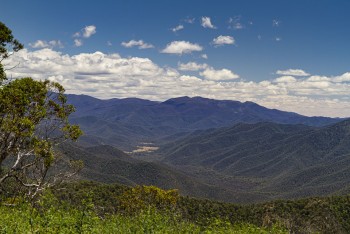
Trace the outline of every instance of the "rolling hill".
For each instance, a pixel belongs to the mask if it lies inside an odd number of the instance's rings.
[[[261,181],[251,191],[262,193],[268,193],[270,198],[290,198],[314,195],[323,195],[337,193],[345,193],[350,191],[350,121],[346,120],[330,126],[322,127],[313,127],[302,125],[290,125],[271,123],[266,122],[251,124],[242,123],[229,127],[207,130],[161,146],[157,153],[162,156],[161,161],[189,172],[188,168],[206,170],[212,170],[223,176],[230,176]]]
[[[105,145],[83,148],[73,144],[60,145],[59,151],[65,158],[75,160],[83,160],[84,164],[84,168],[79,174],[80,179],[85,180],[91,180],[106,183],[118,183],[131,186],[138,185],[154,185],[164,189],[178,189],[182,195],[186,195],[205,198],[211,198],[215,200],[247,202],[251,199],[255,200],[258,198],[257,194],[251,194],[242,190],[232,190],[222,187],[208,184],[164,164],[156,162],[147,162],[133,158],[114,147]],[[241,181],[237,180],[238,183],[249,185],[249,181]]]

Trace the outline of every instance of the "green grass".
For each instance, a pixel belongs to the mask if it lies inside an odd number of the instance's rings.
[[[28,204],[22,204],[15,207],[0,206],[0,233],[121,233],[125,234],[130,233],[262,233],[287,233],[289,232],[275,226],[267,229],[248,224],[240,224],[233,225],[228,222],[217,219],[213,220],[209,226],[204,227],[194,223],[181,219],[181,217],[175,213],[163,212],[150,208],[133,215],[128,215],[116,214],[103,217],[99,217],[92,211],[88,209],[80,210],[72,208],[52,206],[46,209],[37,209]]]
[[[350,233],[350,196],[316,197],[297,200],[282,200],[250,205],[239,205],[179,196],[176,192],[168,190],[162,190],[153,186],[137,187],[132,188],[118,185],[110,185],[91,182],[78,182],[66,184],[58,189],[48,191],[32,206],[27,203],[20,202],[21,198],[20,194],[0,197],[0,233],[152,233],[302,233]],[[6,203],[17,204],[14,206],[5,206]]]

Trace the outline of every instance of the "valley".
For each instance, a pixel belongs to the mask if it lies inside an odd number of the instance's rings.
[[[350,122],[344,119],[319,117],[308,117],[288,112],[268,109],[253,103],[245,103],[207,99],[198,97],[192,98],[184,97],[172,99],[162,102],[155,102],[139,99],[121,99],[101,100],[86,96],[69,95],[69,100],[78,108],[72,116],[71,121],[80,125],[85,134],[75,146],[75,159],[84,159],[86,167],[83,174],[83,178],[112,183],[117,182],[129,185],[136,184],[152,184],[165,189],[176,188],[186,195],[238,203],[248,203],[266,201],[275,199],[296,198],[322,195],[345,194],[350,190],[349,171],[350,150],[349,146]],[[95,156],[87,157],[92,151]]]

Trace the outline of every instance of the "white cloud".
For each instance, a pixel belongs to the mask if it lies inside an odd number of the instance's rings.
[[[184,22],[191,24],[193,24],[195,22],[195,18],[187,18],[183,20],[185,21]]]
[[[63,43],[61,41],[57,40],[51,40],[50,42],[49,40],[49,44],[51,47],[55,47],[64,48]]]
[[[234,16],[236,17],[231,18],[233,17],[230,17],[228,22],[229,24],[228,28],[231,29],[239,30],[244,28],[244,25],[240,22],[241,18],[240,16]]]
[[[210,67],[208,68],[207,68],[202,72],[199,74],[209,80],[220,81],[237,79],[239,76],[231,71],[227,69],[216,70]]]
[[[333,78],[333,81],[336,82],[350,82],[350,72],[347,72],[341,75],[342,76],[337,76]]]
[[[88,26],[86,26],[82,31],[82,35],[84,38],[88,38],[92,36],[92,35],[96,33],[96,26],[92,25]]]
[[[297,79],[292,76],[283,76],[281,77],[280,77],[274,80],[275,82],[280,83],[290,83],[298,81],[296,80]]]
[[[197,83],[202,81],[201,79],[195,76],[194,76],[183,75],[178,78],[183,82],[187,82],[191,84],[193,83]]]
[[[316,82],[323,81],[331,81],[331,78],[324,76],[312,76],[308,78],[307,77],[306,81]]]
[[[37,41],[33,43],[29,43],[29,45],[33,48],[45,48],[49,47],[49,44],[45,41],[41,40],[37,40]]]
[[[185,28],[184,27],[183,25],[179,25],[173,28],[170,29],[174,32],[175,32],[179,31]]]
[[[146,49],[153,48],[155,47],[151,44],[146,43],[142,40],[137,40],[139,41],[133,40],[128,41],[130,42],[122,42],[121,45],[127,48],[131,48],[136,46],[140,49]]]
[[[216,29],[216,28],[211,22],[211,21],[210,17],[202,17],[201,19],[201,23],[202,27],[207,28]]]
[[[100,52],[71,55],[62,53],[49,48],[32,51],[23,49],[6,60],[6,64],[20,64],[14,68],[8,71],[8,76],[14,78],[31,76],[35,79],[49,79],[61,83],[66,89],[68,93],[85,94],[100,98],[113,98],[136,97],[154,100],[165,100],[169,98],[181,96],[201,96],[209,98],[244,101],[252,101],[267,107],[296,112],[307,115],[340,116],[350,116],[350,72],[334,76],[321,76],[293,77],[283,76],[273,80],[253,81],[239,80],[237,75],[232,71],[226,69],[216,70],[211,67],[207,67],[199,73],[201,77],[182,74],[182,71],[172,68],[159,66],[151,60],[147,58],[132,57],[124,58],[117,54],[107,54]]]
[[[274,39],[278,42],[282,40],[282,38],[278,37],[277,37]]]
[[[280,70],[276,71],[277,76],[278,75],[289,76],[309,76],[310,74],[300,69],[289,69],[287,70]]]
[[[83,41],[80,39],[74,39],[74,45],[77,47],[79,47],[83,45]]]
[[[107,40],[107,45],[110,46],[112,46],[112,42],[108,41]]]
[[[207,54],[203,54],[202,53],[201,58],[205,59],[209,59],[208,58]]]
[[[200,45],[195,43],[191,43],[187,41],[174,41],[170,43],[161,51],[162,53],[177,54],[181,55],[182,54],[186,54],[191,53],[195,51],[201,51],[204,49]]]
[[[179,63],[178,65],[178,69],[182,71],[197,71],[202,70],[208,67],[208,65],[206,64],[198,64],[195,62],[190,62],[183,64],[184,63]]]
[[[37,41],[33,43],[29,43],[29,47],[30,46],[33,48],[52,48],[56,47],[60,48],[64,48],[63,43],[59,40],[52,40],[48,42],[44,40],[37,40]]]
[[[80,32],[77,32],[73,34],[73,37],[77,39],[74,39],[74,45],[77,47],[79,47],[83,45],[83,40],[78,38],[84,37],[82,38],[88,38],[95,34],[96,32],[96,26],[92,25],[89,25],[80,30]]]
[[[235,43],[235,39],[231,36],[225,36],[222,35],[218,36],[219,37],[213,39],[213,44],[217,46],[228,45],[233,44]]]
[[[76,38],[81,36],[80,32],[77,32],[73,34],[73,38],[74,36]]]

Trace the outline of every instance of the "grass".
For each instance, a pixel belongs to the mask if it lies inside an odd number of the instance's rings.
[[[21,196],[4,197],[0,199],[0,233],[152,233],[350,233],[350,196],[316,197],[297,200],[287,200],[273,201],[259,204],[243,205],[232,204],[192,198],[180,196],[176,190],[165,190],[152,186],[137,186],[132,188],[118,185],[110,185],[88,182],[67,184],[63,187],[55,190],[45,192],[33,205],[22,201]],[[6,206],[7,203],[15,206]]]
[[[141,211],[133,215],[114,214],[103,217],[98,216],[88,208],[84,210],[75,209],[71,207],[64,207],[52,206],[49,208],[42,208],[38,209],[31,206],[30,204],[24,203],[14,207],[0,206],[0,233],[96,233],[121,233],[125,234],[130,233],[262,233],[289,233],[283,229],[276,226],[267,229],[248,224],[238,224],[234,225],[223,220],[214,219],[209,226],[204,227],[192,222],[181,219],[181,217],[175,213],[163,212],[150,208]]]

